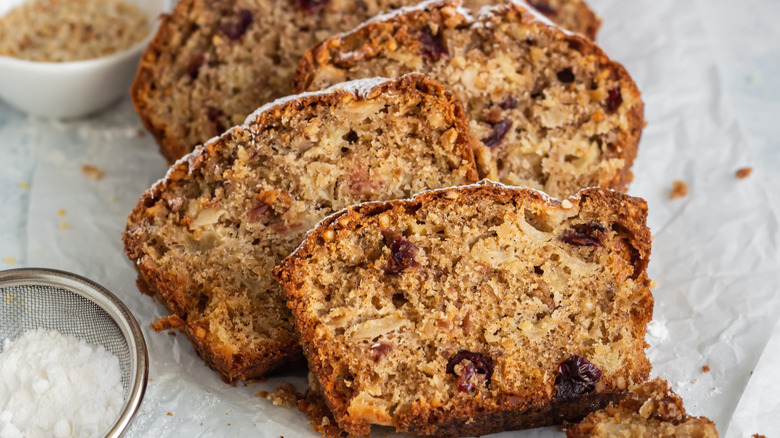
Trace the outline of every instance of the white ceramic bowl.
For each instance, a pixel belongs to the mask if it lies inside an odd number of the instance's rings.
[[[127,92],[135,75],[139,61],[143,51],[156,31],[159,16],[166,10],[166,0],[123,0],[136,5],[149,17],[149,24],[152,31],[144,40],[127,50],[103,57],[88,60],[69,62],[38,62],[0,56],[0,98],[18,109],[31,114],[50,119],[70,119],[89,115],[109,105]],[[26,0],[0,0],[0,17]]]

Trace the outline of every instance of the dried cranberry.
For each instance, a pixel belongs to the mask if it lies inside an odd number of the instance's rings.
[[[606,107],[609,112],[615,112],[619,108],[623,101],[619,86],[616,86],[609,90],[608,97],[606,103]]]
[[[253,19],[251,11],[244,9],[238,11],[237,15],[232,21],[224,22],[219,26],[220,31],[231,40],[236,40],[242,37],[246,32],[248,28],[252,23]]]
[[[438,36],[434,36],[428,29],[418,36],[418,39],[422,46],[421,53],[422,56],[433,60],[448,59],[451,57],[447,48]]]
[[[271,212],[270,206],[262,202],[261,202],[249,211],[247,215],[251,223],[261,223],[265,225],[267,223],[268,217]]]
[[[329,0],[295,0],[295,7],[299,10],[312,15],[316,14],[325,6],[331,1]]]
[[[206,112],[207,118],[210,123],[214,135],[219,135],[226,131],[228,127],[227,124],[227,118],[224,112],[217,108],[211,107],[207,107]]]
[[[504,110],[508,110],[516,108],[517,104],[517,100],[513,96],[509,96],[500,103],[499,102],[499,107]]]
[[[529,4],[538,11],[545,15],[549,16],[553,16],[557,15],[557,10],[551,7],[547,2],[543,1],[538,1],[528,0]]]
[[[205,55],[202,53],[195,57],[188,67],[187,71],[190,78],[193,80],[197,79],[199,72],[200,67],[204,64],[206,60]]]
[[[390,247],[392,260],[385,269],[386,274],[396,274],[407,268],[416,264],[415,255],[419,250],[419,248],[401,235],[395,232],[387,230],[383,230],[382,232],[386,245]]]
[[[557,73],[557,77],[560,82],[565,83],[570,83],[574,81],[575,80],[575,76],[571,68],[565,68]]]
[[[461,373],[458,377],[458,391],[467,392],[474,388],[472,377],[477,373],[485,375],[485,379],[486,385],[490,380],[494,371],[494,364],[492,359],[480,353],[471,352],[466,350],[460,350],[454,357],[450,359],[447,365],[446,372],[454,375],[456,365],[461,364]]]
[[[586,359],[578,355],[574,355],[560,363],[555,383],[557,387],[556,398],[563,400],[571,400],[591,391],[595,388],[596,383],[602,376],[602,371],[596,366]]]
[[[496,123],[492,126],[492,130],[490,135],[481,141],[489,148],[493,148],[499,145],[502,141],[511,127],[512,124],[510,120],[503,120]]]
[[[599,235],[607,230],[595,221],[591,221],[590,223],[573,225],[570,230],[564,231],[558,239],[565,243],[577,246],[593,246],[604,247],[604,246]]]
[[[380,358],[384,356],[392,350],[392,346],[393,345],[381,342],[377,342],[370,346],[370,353],[372,358],[376,361],[380,359]]]

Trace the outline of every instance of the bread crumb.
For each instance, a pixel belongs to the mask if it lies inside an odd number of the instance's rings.
[[[59,226],[60,230],[68,230],[71,228],[71,224],[69,222],[65,221],[61,221]]]
[[[264,390],[255,394],[256,397],[265,398],[268,396],[269,392]]]
[[[19,187],[20,187],[25,190],[30,188],[30,184],[28,182],[22,181],[18,183]]]
[[[146,132],[143,128],[139,128],[137,132],[138,137],[140,138],[144,138],[146,136]]]
[[[736,171],[735,175],[737,179],[744,179],[750,176],[752,172],[752,168],[748,167],[744,168],[742,168]]]
[[[9,264],[14,264],[16,263],[16,259],[12,257],[6,257],[5,256],[4,261]]]
[[[760,434],[756,433],[757,434],[753,434],[751,438],[768,438],[764,435]]]
[[[656,280],[650,280],[649,287],[650,289],[654,289],[657,288],[658,284]]]
[[[168,412],[167,415],[168,416],[173,416],[173,413],[172,412]]]
[[[280,405],[287,408],[291,408],[297,405],[298,398],[297,395],[297,391],[294,385],[290,383],[282,382],[275,388],[274,392],[265,396],[268,400],[272,401],[274,405]]]
[[[89,165],[82,165],[82,172],[89,177],[94,180],[99,180],[105,175],[105,170],[99,168],[95,166]]]
[[[693,384],[696,384],[698,381],[698,379],[694,379],[690,382]]]
[[[63,217],[67,215],[67,213],[65,209],[60,208],[57,213],[59,217]]]
[[[702,366],[702,372],[706,373],[710,371],[710,367],[706,364]]]
[[[688,185],[684,182],[679,180],[675,180],[671,191],[669,197],[670,200],[678,198],[687,196],[688,192]]]

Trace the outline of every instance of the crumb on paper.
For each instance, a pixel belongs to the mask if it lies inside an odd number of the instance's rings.
[[[24,181],[20,181],[18,184],[19,187],[26,190],[29,189],[30,189],[30,185],[28,182]]]
[[[752,174],[752,168],[748,167],[746,167],[740,169],[735,172],[735,177],[738,179],[744,179],[748,177]]]
[[[58,208],[57,215],[60,217],[65,217],[67,214],[66,210],[61,208],[59,210]]]
[[[167,415],[168,416],[173,416],[173,413],[172,412],[168,412]]]
[[[89,177],[94,180],[99,180],[105,175],[105,170],[92,165],[83,165],[81,169],[83,173]]]
[[[255,394],[256,397],[265,398],[268,396],[269,392],[264,390]]]
[[[137,131],[137,134],[139,138],[144,138],[146,136],[146,132],[143,128],[139,128]]]
[[[14,264],[16,263],[16,259],[12,257],[6,257],[5,256],[4,261],[9,264]]]
[[[231,426],[231,423],[227,423],[227,426]]]
[[[753,434],[751,438],[768,438],[765,435],[756,433],[757,434]]]
[[[114,195],[111,195],[107,198],[109,202],[116,202],[118,199],[118,197]]]
[[[710,371],[710,367],[706,364],[702,366],[702,372],[706,373]]]
[[[692,384],[696,384],[698,381],[698,379],[694,378],[691,382]]]
[[[61,221],[59,226],[60,230],[68,230],[71,228],[71,224],[69,222],[65,221]]]
[[[267,395],[266,399],[271,400],[273,404],[278,406],[280,405],[289,408],[296,407],[298,400],[298,394],[294,385],[290,383],[282,382],[275,389],[273,393]]]
[[[670,200],[678,198],[687,196],[688,192],[688,185],[684,182],[676,179],[673,183],[672,189],[669,195]]]
[[[650,280],[649,287],[650,289],[654,289],[657,288],[658,284],[656,280]]]

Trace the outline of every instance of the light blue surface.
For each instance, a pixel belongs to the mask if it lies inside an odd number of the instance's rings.
[[[691,405],[691,412],[711,416],[724,433],[780,310],[777,209],[780,201],[780,2],[752,0],[740,2],[721,0],[591,0],[591,4],[605,19],[600,41],[606,52],[626,65],[643,92],[648,122],[634,169],[636,176],[630,192],[648,199],[651,225],[655,238],[649,273],[657,280],[655,320],[663,322],[670,336],[649,339],[655,372],[669,379]],[[125,218],[143,190],[164,174],[166,166],[150,136],[138,137],[140,123],[127,98],[92,119],[57,124],[28,118],[0,103],[0,269],[35,266],[65,269],[99,281],[125,301],[143,326],[162,313],[160,307],[136,291],[133,268],[123,255],[120,237]],[[262,430],[264,436],[301,436],[309,430],[300,414],[273,406],[253,395],[261,390],[271,390],[279,380],[304,381],[298,376],[275,378],[265,384],[234,388],[223,384],[215,374],[201,365],[186,340],[145,331],[150,350],[152,383],[130,435],[217,435]],[[673,179],[683,179],[691,184],[689,197],[671,202],[666,198]],[[103,180],[93,181],[80,172],[82,164],[93,164],[106,170]],[[732,176],[739,167],[753,167],[753,176],[741,182]],[[550,431],[506,434],[510,436],[555,435]],[[701,365],[708,364],[713,372],[701,374]],[[67,231],[60,228],[63,221],[71,226]]]

